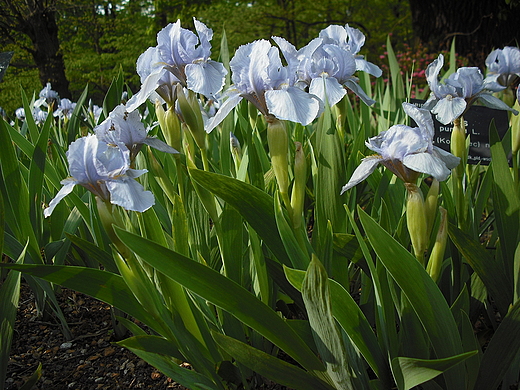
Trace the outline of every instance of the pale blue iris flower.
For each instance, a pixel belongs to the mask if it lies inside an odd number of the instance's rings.
[[[70,119],[74,110],[76,106],[76,103],[71,101],[70,99],[65,98],[60,100],[58,107],[56,111],[54,111],[53,115],[54,117],[58,117],[61,119],[66,119],[64,118]]]
[[[51,83],[47,83],[45,87],[41,90],[39,94],[39,98],[34,103],[34,107],[54,107],[59,103],[60,99],[58,93],[52,89]]]
[[[501,110],[507,110],[516,112],[499,99],[492,95],[493,87],[484,81],[483,75],[479,69],[475,67],[462,67],[452,74],[442,84],[439,80],[439,75],[444,63],[444,58],[442,54],[429,65],[426,70],[426,77],[432,94],[423,107],[431,111],[441,123],[448,124],[452,122],[463,115],[470,106],[477,101],[488,107]]]
[[[137,71],[141,78],[142,86],[140,91],[130,99],[127,105],[128,109],[132,111],[156,93],[164,99],[167,103],[172,104],[175,99],[174,90],[177,83],[192,91],[203,95],[209,98],[218,93],[224,87],[226,71],[223,64],[210,59],[211,51],[210,39],[212,39],[213,31],[194,18],[196,34],[189,30],[181,28],[180,20],[165,27],[157,35],[158,46],[147,49],[139,58],[137,62]]]
[[[33,118],[35,122],[35,123],[40,125],[46,122],[49,112],[46,110],[42,110],[39,106],[35,106],[32,111]]]
[[[513,84],[520,76],[520,49],[516,47],[505,47],[502,49],[498,49],[491,52],[486,59],[485,63],[488,69],[488,74],[485,81],[497,91],[502,90]]]
[[[92,134],[77,140],[70,145],[67,155],[71,177],[65,179],[60,182],[63,186],[44,211],[44,216],[49,217],[58,203],[66,196],[71,193],[75,185],[81,185],[103,200],[120,206],[128,210],[142,212],[153,206],[155,202],[153,194],[149,191],[145,191],[141,184],[134,179],[144,174],[148,170],[135,170],[130,168],[130,153],[128,149],[111,146],[98,139],[95,135]]]
[[[376,77],[380,77],[382,74],[382,70],[377,66],[365,60],[363,56],[358,54],[365,42],[365,35],[360,30],[350,27],[348,24],[344,27],[337,25],[331,25],[320,32],[319,37],[324,39],[324,44],[334,44],[350,52],[355,57],[356,65],[356,70],[368,73]]]
[[[335,43],[324,43],[331,39],[317,38],[312,40],[309,44],[297,51],[294,46],[282,38],[275,38],[274,39],[280,47],[289,64],[296,63],[296,70],[298,77],[298,81],[301,85],[308,86],[309,93],[316,95],[324,102],[328,102],[329,106],[333,106],[341,100],[347,93],[345,87],[351,90],[363,100],[367,105],[371,105],[376,102],[369,98],[359,85],[357,79],[354,75],[357,69],[356,57],[349,51]]]
[[[445,151],[433,145],[434,127],[431,113],[427,110],[419,108],[412,104],[403,103],[403,110],[417,123],[418,127],[413,128],[405,125],[395,125],[382,132],[377,136],[369,139],[366,143],[367,147],[378,154],[364,158],[354,172],[348,183],[341,189],[341,194],[363,181],[381,164],[387,168],[405,182],[414,183],[420,174],[425,173],[440,181],[446,180],[452,169],[459,165],[460,159]]]
[[[95,133],[98,138],[109,145],[118,146],[122,145],[130,151],[130,159],[132,162],[144,143],[160,151],[170,153],[178,153],[176,150],[157,138],[148,136],[148,132],[141,120],[141,114],[136,110],[129,113],[124,105],[118,105],[103,122],[94,128]]]
[[[23,121],[26,119],[25,110],[23,107],[19,107],[21,108],[17,108],[15,112],[15,115],[18,120]]]
[[[209,133],[217,126],[242,99],[247,99],[264,115],[272,115],[280,120],[286,120],[306,125],[312,122],[322,111],[323,103],[319,98],[302,90],[297,83],[298,80],[294,63],[287,58],[288,65],[283,66],[279,53],[279,49],[266,40],[258,40],[239,47],[230,63],[233,85],[225,93],[225,99],[216,115],[205,124],[205,130]]]

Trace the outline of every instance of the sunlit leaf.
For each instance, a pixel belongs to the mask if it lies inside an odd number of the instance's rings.
[[[309,348],[276,312],[264,304],[247,290],[214,270],[204,265],[132,233],[116,228],[117,235],[127,246],[158,271],[169,277],[193,292],[230,313],[268,339],[279,347],[309,370],[323,370],[322,364]]]
[[[408,390],[416,386],[434,378],[468,358],[475,355],[477,351],[472,351],[448,358],[427,360],[423,359],[417,359],[405,357],[398,357],[392,360],[392,365],[398,365],[403,375],[404,381],[401,385],[403,390]]]

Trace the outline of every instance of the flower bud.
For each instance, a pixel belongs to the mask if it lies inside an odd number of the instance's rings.
[[[179,84],[177,87],[177,97],[178,107],[182,117],[197,144],[200,149],[205,149],[206,134],[200,106],[194,93],[188,90],[188,96],[187,97]]]
[[[427,272],[436,283],[440,275],[441,270],[446,246],[447,238],[447,210],[439,206],[439,210],[441,215],[441,220],[436,238],[436,240],[429,259],[427,267]]]
[[[293,225],[294,229],[298,229],[301,225],[303,220],[303,214],[304,202],[306,186],[307,168],[305,156],[300,142],[295,142],[296,146],[295,152],[294,169],[294,182],[291,195],[291,203],[293,215]]]
[[[514,156],[517,154],[520,149],[520,114],[516,115],[512,115],[510,121],[511,127],[512,147],[512,151]],[[513,108],[518,111],[520,111],[520,106],[518,101],[516,101],[514,106]]]
[[[284,123],[273,117],[266,118],[268,123],[267,130],[267,138],[272,167],[277,181],[280,193],[287,207],[290,207],[290,203],[288,203],[288,190],[289,186],[288,171],[288,135]]]
[[[407,208],[406,212],[407,216],[407,224],[415,256],[424,266],[424,256],[428,246],[427,226],[426,215],[426,210],[423,196],[421,191],[417,185],[412,183],[405,183],[407,190]]]
[[[455,156],[461,158],[461,163],[454,170],[462,176],[464,171],[467,159],[466,142],[466,134],[465,123],[463,117],[460,117],[454,120],[454,126],[452,132],[450,145],[451,153]]]
[[[230,133],[230,146],[233,157],[235,158],[237,162],[240,162],[242,158],[242,149],[239,141],[237,137],[231,132]]]
[[[181,149],[181,126],[180,121],[175,111],[173,106],[171,106],[165,111],[161,103],[157,100],[155,105],[156,109],[156,115],[165,139],[167,144],[174,148],[175,150],[180,151]]]
[[[437,209],[437,205],[440,185],[437,179],[433,178],[431,185],[426,197],[425,202],[425,208],[427,223],[427,237],[429,237],[435,220]]]

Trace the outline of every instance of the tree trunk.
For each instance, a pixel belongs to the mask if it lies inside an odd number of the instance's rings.
[[[508,45],[516,45],[519,37],[518,22],[520,18],[520,4],[513,2],[507,5],[505,1],[473,0],[438,0],[434,1],[414,0],[409,0],[412,17],[412,23],[415,34],[431,51],[438,51],[449,48],[454,37],[456,41],[456,48],[459,54],[468,57],[476,64],[483,64],[487,54],[496,48],[502,48]]]
[[[58,93],[61,98],[71,98],[69,87],[69,83],[65,73],[65,65],[60,48],[60,44],[58,36],[58,29],[55,18],[55,13],[49,9],[43,9],[36,8],[27,18],[27,28],[25,32],[30,38],[32,42],[34,50],[32,54],[35,63],[39,70],[39,78],[44,87],[48,81],[52,85],[52,89]]]

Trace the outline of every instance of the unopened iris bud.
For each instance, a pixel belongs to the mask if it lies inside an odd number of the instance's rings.
[[[269,151],[271,158],[272,167],[276,178],[281,196],[287,208],[290,208],[290,202],[288,196],[289,181],[288,176],[288,135],[284,123],[272,116],[268,116],[266,119],[268,123],[267,128],[267,136]]]
[[[520,149],[520,114],[518,115],[512,115],[510,121],[511,126],[512,148],[513,155],[516,155]],[[517,110],[518,111],[520,111],[520,106],[518,100],[517,100],[513,108]]]
[[[123,257],[128,259],[131,254],[130,250],[126,247],[115,233],[113,226],[117,226],[121,227],[124,225],[121,221],[120,217],[117,212],[109,202],[100,198],[101,197],[96,196],[95,198],[98,212],[102,224],[108,236],[118,251]]]
[[[436,240],[429,259],[427,267],[427,272],[436,283],[440,275],[441,270],[446,246],[447,238],[447,210],[441,207],[439,209],[441,216],[441,220],[436,238]]]
[[[415,256],[420,262],[420,263],[424,265],[424,256],[428,246],[427,226],[426,215],[426,210],[423,196],[421,191],[417,185],[413,183],[405,183],[407,190],[407,208],[406,212],[407,216],[407,224]]]
[[[175,111],[173,106],[171,106],[165,111],[161,103],[157,99],[156,104],[156,113],[159,123],[167,144],[174,148],[176,150],[181,152],[181,124],[179,119]]]
[[[437,179],[433,178],[428,192],[425,201],[425,208],[427,223],[427,235],[429,238],[435,220],[437,209],[438,198],[440,185]]]
[[[462,177],[462,173],[464,172],[464,167],[467,160],[466,143],[466,134],[465,123],[463,117],[460,117],[454,120],[454,126],[452,132],[450,145],[451,153],[455,156],[461,158],[461,163],[455,169],[457,172],[458,170]]]
[[[242,151],[240,143],[238,139],[234,134],[230,132],[230,143],[231,151],[233,155],[237,160],[239,162],[241,161],[242,157]]]
[[[298,229],[301,225],[303,220],[303,213],[306,185],[307,169],[305,155],[300,142],[296,142],[294,166],[294,182],[291,195],[291,203],[293,215],[293,225],[294,229]]]
[[[205,149],[206,135],[204,128],[204,123],[202,117],[201,109],[194,93],[188,90],[187,92],[189,96],[186,96],[184,91],[180,85],[177,86],[177,101],[181,116],[188,127],[195,141],[200,149]]]

